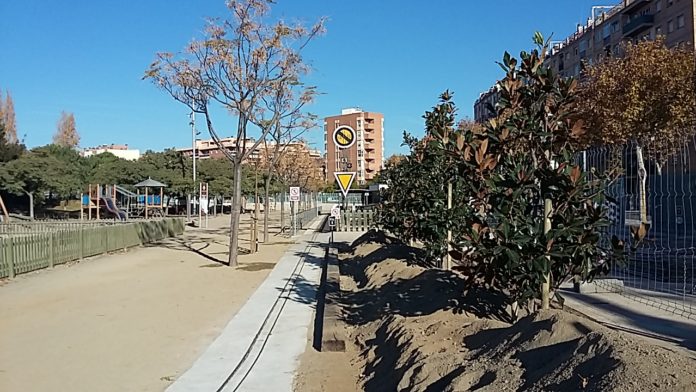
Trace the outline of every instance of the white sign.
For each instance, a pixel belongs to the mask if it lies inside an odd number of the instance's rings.
[[[290,187],[290,201],[293,202],[299,202],[300,200],[300,187]]]
[[[338,205],[334,205],[331,210],[331,214],[330,212],[331,217],[340,218],[340,206]]]

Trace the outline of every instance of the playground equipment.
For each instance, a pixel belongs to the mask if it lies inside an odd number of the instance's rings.
[[[118,219],[124,221],[131,217],[165,217],[165,210],[164,189],[166,185],[149,178],[133,186],[137,189],[137,194],[117,185],[89,185],[87,193],[82,195],[80,213],[81,219],[92,219],[93,215],[97,219],[101,218],[103,211]]]
[[[119,187],[115,186],[102,186],[98,184],[94,186],[89,184],[87,194],[81,195],[81,203],[80,216],[83,221],[85,215],[84,211],[86,208],[88,219],[92,219],[93,211],[96,219],[100,219],[102,208],[119,220],[124,221],[128,219],[128,214],[127,209],[119,208],[116,201],[118,198]],[[120,202],[121,206],[127,205],[129,203]]]
[[[0,195],[0,208],[2,213],[0,216],[0,223],[5,223],[9,222],[9,215],[2,198]]]
[[[164,189],[166,185],[148,177],[149,179],[142,181],[134,186],[138,189],[137,202],[138,207],[143,206],[144,218],[153,217],[161,217],[165,216]],[[144,195],[140,195],[140,190],[144,190]],[[154,190],[154,192],[149,192],[150,190]],[[157,196],[157,188],[159,191]]]

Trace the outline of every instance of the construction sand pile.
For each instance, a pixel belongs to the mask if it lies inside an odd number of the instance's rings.
[[[423,258],[416,249],[399,244],[380,233],[371,232],[362,237],[342,253],[342,285],[345,317],[350,327],[350,339],[357,347],[353,365],[362,372],[359,388],[368,391],[604,391],[696,391],[696,361],[680,352],[652,345],[635,337],[611,330],[589,320],[561,310],[550,310],[526,317],[511,325],[503,321],[505,315],[492,297],[484,305],[475,300],[484,293],[471,293],[463,298],[463,280],[455,273],[422,267],[417,262]]]

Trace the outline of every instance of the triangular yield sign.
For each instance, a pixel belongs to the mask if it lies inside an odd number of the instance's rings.
[[[353,182],[355,176],[355,172],[335,172],[334,174],[338,184],[345,198]]]

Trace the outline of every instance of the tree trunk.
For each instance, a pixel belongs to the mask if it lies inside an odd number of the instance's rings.
[[[29,199],[29,211],[30,219],[33,220],[34,220],[34,204],[33,193],[24,191],[25,192]]]
[[[284,214],[285,208],[285,193],[283,190],[279,195],[280,199],[281,197],[280,206],[280,225],[282,231],[285,226],[285,218]]]
[[[270,206],[269,197],[269,191],[271,179],[270,175],[266,175],[264,183],[264,219],[263,226],[264,234],[263,241],[266,245],[269,241],[269,220],[268,218]]]
[[[241,194],[242,176],[242,166],[241,162],[234,162],[233,165],[234,174],[233,185],[233,198],[231,210],[230,236],[229,249],[228,265],[234,267],[238,265],[238,250],[239,234],[240,216],[242,196]]]

